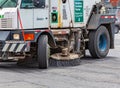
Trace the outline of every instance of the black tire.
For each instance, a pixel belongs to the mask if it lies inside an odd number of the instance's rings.
[[[47,35],[41,35],[38,40],[38,53],[37,54],[39,67],[41,69],[47,69],[48,67],[48,61],[49,57],[48,52],[48,39]]]
[[[117,26],[116,25],[114,30],[115,34],[119,33],[119,27]]]
[[[88,42],[89,45],[88,46],[90,53],[93,58],[102,58],[106,57],[109,51],[110,47],[110,38],[109,33],[106,27],[102,26],[101,26],[95,31],[90,31],[89,36],[89,44]]]

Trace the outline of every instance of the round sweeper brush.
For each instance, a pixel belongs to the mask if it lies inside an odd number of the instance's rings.
[[[72,53],[66,56],[64,56],[60,53],[58,53],[53,55],[52,55],[49,61],[50,62],[50,66],[55,66],[59,67],[64,66],[75,66],[80,65],[81,60],[80,59],[79,55],[78,54],[74,54]]]

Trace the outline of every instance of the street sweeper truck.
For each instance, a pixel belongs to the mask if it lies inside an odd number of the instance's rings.
[[[109,51],[109,49],[113,49],[114,47],[114,28],[115,16],[112,14],[107,13],[105,5],[100,1],[102,0],[0,0],[0,59],[1,61],[10,60],[16,60],[24,59],[27,57],[35,58],[38,63],[39,68],[45,69],[48,68],[49,64],[49,58],[51,58],[54,64],[61,64],[63,65],[67,63],[72,64],[76,63],[79,64],[80,57],[81,58],[85,56],[85,52],[87,49],[91,52],[90,53],[93,58],[102,58],[106,57]]]

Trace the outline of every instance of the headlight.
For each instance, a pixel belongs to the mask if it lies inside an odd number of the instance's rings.
[[[18,34],[13,34],[13,39],[15,40],[19,40],[20,39],[20,35]]]

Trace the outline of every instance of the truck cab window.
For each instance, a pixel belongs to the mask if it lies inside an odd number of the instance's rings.
[[[21,4],[21,8],[34,8],[33,0],[22,0]]]
[[[3,8],[14,7],[18,6],[17,5],[18,0],[0,0],[0,7]]]
[[[34,0],[34,6],[38,8],[44,8],[45,6],[45,0]]]
[[[22,0],[21,4],[21,8],[44,8],[45,6],[45,0]]]

